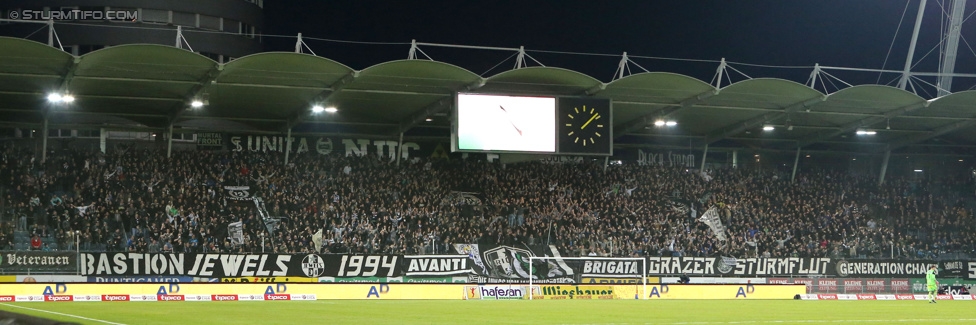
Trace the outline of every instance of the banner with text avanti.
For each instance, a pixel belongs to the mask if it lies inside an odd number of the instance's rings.
[[[404,275],[416,277],[421,276],[433,276],[462,275],[474,272],[471,266],[470,260],[467,255],[406,255],[402,264],[406,267]]]

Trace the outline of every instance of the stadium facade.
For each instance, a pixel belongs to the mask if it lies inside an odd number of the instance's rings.
[[[5,18],[14,20],[57,21],[56,33],[66,52],[76,55],[81,55],[110,46],[139,43],[167,45],[174,46],[177,41],[173,36],[177,28],[181,29],[185,44],[191,44],[193,50],[218,62],[223,62],[262,51],[261,36],[264,29],[263,0],[169,1],[133,0],[52,0],[38,1],[14,0],[3,2],[0,6]],[[11,23],[0,26],[0,35],[15,37],[24,37],[46,43],[49,39],[47,30],[34,33],[41,25]]]

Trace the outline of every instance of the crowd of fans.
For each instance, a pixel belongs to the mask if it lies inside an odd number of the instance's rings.
[[[32,238],[29,249],[58,250],[165,252],[296,252],[426,254],[453,253],[452,244],[467,243],[554,245],[566,256],[672,256],[933,258],[945,253],[973,253],[975,225],[967,196],[957,195],[959,187],[972,185],[967,177],[936,181],[921,179],[892,179],[878,187],[876,178],[831,171],[800,172],[794,182],[773,171],[723,169],[701,172],[680,167],[642,166],[632,163],[604,166],[602,162],[501,164],[471,159],[414,160],[397,165],[388,158],[300,155],[284,166],[282,153],[202,151],[175,151],[171,159],[159,152],[133,149],[108,152],[65,150],[51,153],[43,164],[29,150],[5,147],[0,164],[0,186],[3,190],[4,223],[0,224],[0,249],[15,249],[15,231],[26,231]],[[261,211],[251,202],[228,204],[223,186],[250,186],[249,194],[262,198],[267,217],[281,218],[276,230],[269,232]],[[723,241],[701,218],[710,208],[725,228]],[[243,244],[228,239],[227,224],[238,221],[243,225]],[[321,231],[321,247],[313,238]]]

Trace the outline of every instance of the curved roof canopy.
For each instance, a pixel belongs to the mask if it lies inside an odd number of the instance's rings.
[[[222,63],[179,48],[140,44],[111,47],[77,57],[31,40],[0,37],[0,115],[5,126],[36,126],[46,117],[53,122],[72,127],[117,127],[159,129],[172,125],[176,128],[247,132],[282,132],[289,128],[298,133],[340,133],[388,137],[403,132],[410,137],[449,137],[449,112],[456,92],[496,93],[521,95],[599,97],[613,100],[615,136],[619,145],[702,145],[794,149],[798,146],[830,150],[832,145],[866,144],[876,151],[895,150],[938,137],[970,145],[976,135],[976,91],[959,92],[929,101],[898,88],[876,85],[857,85],[827,94],[793,81],[765,78],[749,79],[718,88],[709,83],[681,74],[654,72],[634,74],[606,83],[576,71],[550,67],[528,67],[506,71],[486,78],[451,64],[426,60],[401,60],[382,63],[357,71],[339,62],[311,55],[286,52],[261,53]],[[50,104],[45,99],[50,92],[70,93],[78,99],[72,104]],[[311,114],[311,106],[338,107],[336,114]],[[656,120],[677,120],[676,127],[656,127]],[[869,139],[853,136],[864,129],[878,133]],[[204,101],[204,108],[189,107],[193,100]]]

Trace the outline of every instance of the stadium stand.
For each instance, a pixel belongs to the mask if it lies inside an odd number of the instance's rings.
[[[712,170],[703,175],[696,170],[631,164],[605,166],[601,163],[551,164],[536,162],[504,165],[473,160],[416,160],[400,167],[377,157],[300,156],[284,167],[279,153],[233,153],[202,151],[176,151],[170,159],[156,151],[132,149],[109,152],[62,150],[52,152],[44,164],[34,159],[31,150],[6,145],[3,149],[0,177],[5,207],[15,222],[0,224],[0,245],[5,249],[165,252],[314,252],[313,234],[323,229],[322,253],[450,254],[450,244],[476,242],[499,243],[551,243],[567,256],[672,256],[930,258],[971,255],[974,250],[972,212],[967,206],[973,183],[965,177],[934,180],[892,179],[880,188],[874,178],[824,170],[801,173],[794,184],[778,172],[735,169]],[[269,215],[284,217],[276,233],[268,234],[255,209],[225,203],[222,186],[250,186],[255,196],[263,197]],[[726,228],[727,243],[719,242],[706,224],[697,220],[710,207],[714,207]],[[242,221],[244,245],[233,245],[228,237],[228,223]],[[40,238],[40,247],[31,247],[31,237]],[[75,248],[74,232],[81,234]]]

